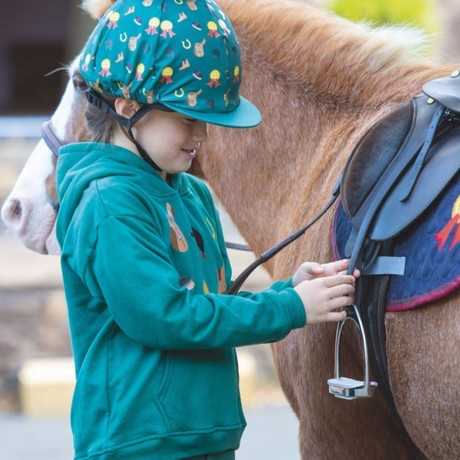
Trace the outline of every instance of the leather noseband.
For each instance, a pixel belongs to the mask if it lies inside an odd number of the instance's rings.
[[[51,120],[49,120],[42,124],[41,130],[41,134],[43,139],[51,150],[53,154],[57,157],[59,156],[59,151],[60,147],[66,145],[60,141],[52,129]]]

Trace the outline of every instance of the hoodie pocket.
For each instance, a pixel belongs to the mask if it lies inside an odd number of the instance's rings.
[[[242,415],[238,382],[238,374],[236,358],[234,349],[219,349],[215,350],[185,351],[168,351],[168,363],[160,391],[155,399],[156,404],[168,421],[168,428],[173,432],[186,432],[200,430],[212,430],[218,428],[240,427],[244,422]]]
[[[99,385],[98,390],[107,389],[107,397],[103,399],[108,402],[110,413],[108,426],[107,445],[112,447],[129,442],[152,436],[162,436],[170,431],[169,422],[161,405],[152,404],[152,400],[168,382],[170,361],[167,352],[156,350],[142,346],[131,340],[118,329],[111,341],[108,359],[108,367],[109,377],[107,385]]]

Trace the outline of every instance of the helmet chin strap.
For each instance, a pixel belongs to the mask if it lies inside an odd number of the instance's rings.
[[[159,172],[162,172],[162,170],[152,159],[146,152],[140,144],[135,139],[131,129],[130,130],[129,128],[128,133],[132,141],[135,145],[142,159],[156,170]]]
[[[149,112],[153,108],[147,105],[143,105],[139,109],[134,116],[129,119],[123,118],[124,122],[120,123],[125,126],[130,137],[132,141],[135,145],[142,159],[157,171],[162,173],[162,170],[152,159],[145,150],[139,143],[135,138],[132,129],[133,125]]]
[[[159,103],[150,105],[142,105],[135,115],[129,119],[121,116],[104,100],[102,96],[92,89],[89,89],[85,94],[88,102],[102,110],[127,129],[128,134],[136,147],[142,159],[157,171],[162,172],[163,171],[151,158],[140,144],[136,140],[132,132],[133,125],[137,122],[151,110],[154,109],[171,112],[174,111]]]

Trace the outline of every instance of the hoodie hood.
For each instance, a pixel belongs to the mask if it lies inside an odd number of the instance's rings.
[[[66,145],[60,149],[56,175],[58,196],[60,204],[56,233],[58,241],[62,248],[65,235],[74,217],[78,206],[82,203],[85,191],[96,181],[103,179],[115,180],[122,177],[129,177],[132,181],[137,183],[151,194],[162,196],[174,194],[183,191],[182,174],[171,175],[171,186],[166,183],[155,170],[139,157],[129,150],[113,145],[93,142]]]

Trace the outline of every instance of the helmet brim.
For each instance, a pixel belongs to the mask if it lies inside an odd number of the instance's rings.
[[[174,104],[162,101],[162,104],[171,109],[191,117],[192,118],[208,123],[226,127],[239,128],[251,128],[260,124],[261,120],[261,115],[256,106],[240,95],[240,104],[234,111],[225,113],[198,112],[191,109],[185,109]]]

